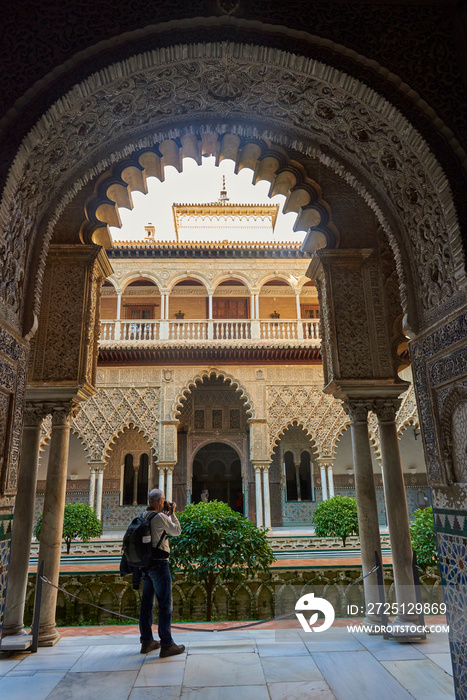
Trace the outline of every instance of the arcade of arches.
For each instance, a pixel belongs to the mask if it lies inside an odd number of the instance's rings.
[[[382,66],[330,41],[300,37],[323,55],[317,59],[301,56],[292,29],[283,32],[281,50],[245,38],[243,21],[228,17],[237,43],[209,41],[134,54],[110,71],[101,58],[66,97],[45,105],[13,153],[0,208],[2,242],[0,392],[1,515],[2,601],[6,635],[21,630],[28,565],[25,544],[31,537],[37,488],[43,495],[43,538],[39,547],[49,579],[58,581],[60,537],[65,497],[87,487],[86,497],[104,517],[124,501],[129,515],[148,485],[159,484],[182,505],[201,496],[200,486],[241,508],[261,525],[308,522],[315,502],[345,488],[356,490],[364,572],[372,570],[384,503],[392,545],[396,595],[401,602],[414,596],[406,488],[427,482],[431,488],[442,574],[452,585],[446,588],[453,655],[459,669],[464,665],[466,630],[458,623],[467,613],[462,554],[467,535],[466,436],[467,405],[465,259],[458,213],[463,208],[457,195],[465,155],[454,124],[445,125],[412,87]],[[132,207],[132,191],[146,192],[148,177],[163,178],[166,165],[182,170],[184,157],[200,161],[205,155],[235,161],[236,169],[251,168],[254,182],[268,180],[271,194],[284,194],[286,210],[297,212],[296,231],[302,232],[303,246],[143,244],[114,247],[108,228],[119,224],[118,207]],[[45,590],[39,638],[44,646],[56,642],[54,591]],[[427,470],[404,462],[403,439],[420,428]],[[367,602],[374,596],[374,573],[364,581]],[[74,479],[66,479],[71,448],[76,456]],[[458,697],[467,698],[466,680],[456,676]],[[348,440],[354,460],[338,454]]]

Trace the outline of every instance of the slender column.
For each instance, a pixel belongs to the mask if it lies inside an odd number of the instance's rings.
[[[377,552],[382,562],[377,505],[367,419],[371,404],[363,400],[349,400],[344,403],[344,408],[350,419],[353,460],[355,475],[355,484],[363,574],[365,576],[375,567],[375,552]],[[379,596],[376,572],[363,579],[366,606],[379,603]],[[382,621],[379,615],[367,615],[366,620],[370,623],[378,624]]]
[[[320,464],[321,485],[322,491],[322,499],[323,501],[328,499],[327,485],[326,474],[326,468],[324,464]]]
[[[255,313],[256,319],[258,319],[260,318],[259,311],[259,294],[256,294],[255,297]]]
[[[103,467],[97,469],[97,485],[96,508],[96,514],[98,519],[102,521],[102,511],[103,489],[103,481],[104,471]]]
[[[301,494],[300,473],[299,473],[301,465],[294,462],[295,473],[296,479],[297,497],[297,501],[302,501]]]
[[[116,319],[119,320],[121,319],[121,308],[122,296],[122,292],[117,292],[117,302]]]
[[[167,501],[172,501],[173,487],[173,468],[168,468],[167,471],[166,496]]]
[[[116,316],[115,329],[114,336],[115,340],[119,340],[121,336],[121,308],[122,296],[122,292],[117,292],[117,305]]]
[[[161,292],[161,319],[159,339],[162,340],[167,340],[169,336],[169,325],[167,319],[168,319],[169,303],[168,292]]]
[[[139,467],[135,465],[134,469],[133,482],[133,501],[132,505],[134,506],[138,505],[138,479]]]
[[[208,319],[211,319],[212,321],[213,315],[213,294],[212,292],[208,292]]]
[[[412,565],[412,550],[405,487],[399,449],[399,445],[395,420],[400,400],[392,399],[378,399],[374,402],[373,409],[378,418],[382,459],[384,476],[383,481],[393,564],[396,598],[398,605],[410,605],[416,602]],[[414,620],[417,616],[399,614],[394,622],[402,621],[409,622]]]
[[[159,468],[159,482],[158,487],[163,493],[165,490],[165,472],[164,468]]]
[[[58,585],[66,489],[66,481],[71,419],[75,407],[72,403],[54,406],[52,410],[52,428],[43,513],[38,562],[44,561],[44,574],[53,584]],[[55,615],[57,596],[57,589],[44,584],[42,595],[41,613],[39,627],[39,646],[52,646],[61,638],[55,627]]]
[[[25,408],[21,450],[21,460],[17,486],[18,490],[15,506],[6,598],[3,632],[4,636],[23,633],[24,626],[23,622],[25,601],[27,588],[30,548],[34,519],[34,509],[39,458],[40,438],[42,421],[48,411],[42,404],[27,404]]]
[[[297,339],[302,341],[303,337],[303,324],[301,321],[301,314],[300,297],[298,292],[296,292],[296,303],[297,325]]]
[[[95,495],[96,481],[96,471],[94,467],[90,467],[90,476],[89,499],[89,507],[94,508]]]
[[[298,292],[296,292],[296,305],[297,319],[301,319],[301,311],[300,300],[300,296]]]
[[[255,485],[256,507],[256,523],[258,527],[263,527],[263,512],[262,503],[261,480],[261,467],[255,467]]]
[[[332,463],[328,463],[327,468],[327,474],[329,493],[329,498],[333,498],[335,494],[334,491],[333,470],[333,465]]]
[[[253,293],[252,292],[251,298],[251,302],[250,315],[252,321],[256,318],[257,318],[256,313],[256,304],[257,294]]]
[[[270,497],[269,470],[269,466],[263,466],[263,484],[264,506],[264,526],[269,529],[271,529],[271,520]]]

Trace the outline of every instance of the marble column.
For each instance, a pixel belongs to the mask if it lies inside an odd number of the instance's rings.
[[[259,528],[263,526],[263,511],[262,502],[261,479],[261,467],[255,467],[255,486],[256,508],[256,524]]]
[[[333,470],[333,464],[328,462],[327,467],[327,475],[329,494],[329,498],[333,498],[335,494],[334,491]]]
[[[94,508],[95,497],[96,481],[96,471],[94,467],[90,467],[90,476],[89,499],[89,507]]]
[[[371,403],[361,399],[349,400],[344,403],[344,408],[350,419],[353,461],[355,474],[355,483],[363,575],[367,577],[363,581],[366,606],[379,603],[379,595],[376,572],[370,575],[366,576],[375,566],[375,552],[377,552],[382,563],[380,535],[376,494],[370,444],[368,430],[368,412],[371,408]],[[381,624],[381,616],[369,614],[365,619],[369,624]]]
[[[395,420],[400,400],[392,398],[388,399],[377,399],[372,406],[378,418],[382,461],[384,477],[383,482],[390,539],[392,555],[396,598],[397,604],[408,606],[416,602],[416,598],[412,566],[412,549],[404,477],[400,457],[399,444]],[[417,615],[408,615],[401,613],[395,618],[394,622],[412,622],[417,619]]]
[[[55,405],[52,410],[52,427],[41,533],[38,562],[44,561],[44,576],[54,584],[58,584],[60,564],[64,511],[66,496],[66,482],[71,420],[75,405],[71,402],[61,405]],[[55,627],[55,615],[57,596],[57,590],[45,583],[43,588],[39,630],[39,646],[52,646],[61,638]]]
[[[300,469],[301,463],[296,463],[294,460],[294,465],[296,481],[297,495],[297,501],[301,502],[302,498],[301,497],[301,492],[300,473]]]
[[[96,514],[98,519],[102,521],[102,510],[103,492],[103,488],[104,466],[97,468],[97,483],[96,506]]]
[[[166,500],[172,502],[173,488],[173,468],[169,468],[167,469],[166,490]]]
[[[123,294],[120,290],[117,294],[117,305],[116,314],[115,331],[114,340],[120,340],[121,336],[121,310],[122,294]]]
[[[262,472],[263,470],[263,487],[264,509],[264,527],[271,529],[271,519],[270,496],[269,471],[269,466],[264,466]]]
[[[159,468],[159,480],[158,487],[163,493],[165,490],[165,472],[164,468]]]
[[[4,636],[24,633],[23,619],[28,577],[30,549],[34,520],[34,507],[35,503],[41,429],[43,419],[48,412],[46,405],[27,403],[25,408],[21,450],[21,461],[18,479],[9,565],[3,633]]]
[[[321,487],[322,489],[322,500],[324,501],[328,499],[327,485],[326,472],[326,468],[324,464],[320,464]]]
[[[133,498],[132,505],[134,506],[138,505],[138,479],[139,467],[134,465],[133,470],[134,468],[133,479]]]

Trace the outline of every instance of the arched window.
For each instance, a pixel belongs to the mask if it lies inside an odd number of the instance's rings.
[[[312,464],[309,452],[303,451],[301,454],[301,458],[299,472],[300,483],[301,501],[307,501],[314,500],[314,488],[313,479]]]
[[[296,501],[298,497],[297,486],[296,473],[294,459],[292,452],[287,451],[284,456],[284,466],[286,482],[286,501]]]
[[[122,505],[133,505],[133,489],[134,479],[133,456],[131,453],[125,455],[124,462],[123,486],[122,501]]]
[[[125,454],[124,463],[123,484],[122,505],[134,505],[135,483],[134,455],[131,453]],[[146,505],[148,501],[149,471],[149,458],[147,454],[143,453],[140,457],[139,462],[139,466],[137,474],[136,493],[137,505]]]
[[[148,500],[148,496],[149,468],[149,459],[147,454],[142,454],[140,458],[138,476],[138,484],[137,495],[138,504],[147,504]]]

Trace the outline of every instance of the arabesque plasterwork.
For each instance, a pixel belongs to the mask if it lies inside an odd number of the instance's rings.
[[[124,429],[132,426],[138,428],[142,432],[149,442],[154,454],[157,454],[159,434],[160,412],[160,389],[156,387],[139,388],[129,387],[99,388],[96,394],[82,404],[78,413],[72,423],[72,429],[78,436],[85,447],[89,461],[106,461],[112,444]]]

